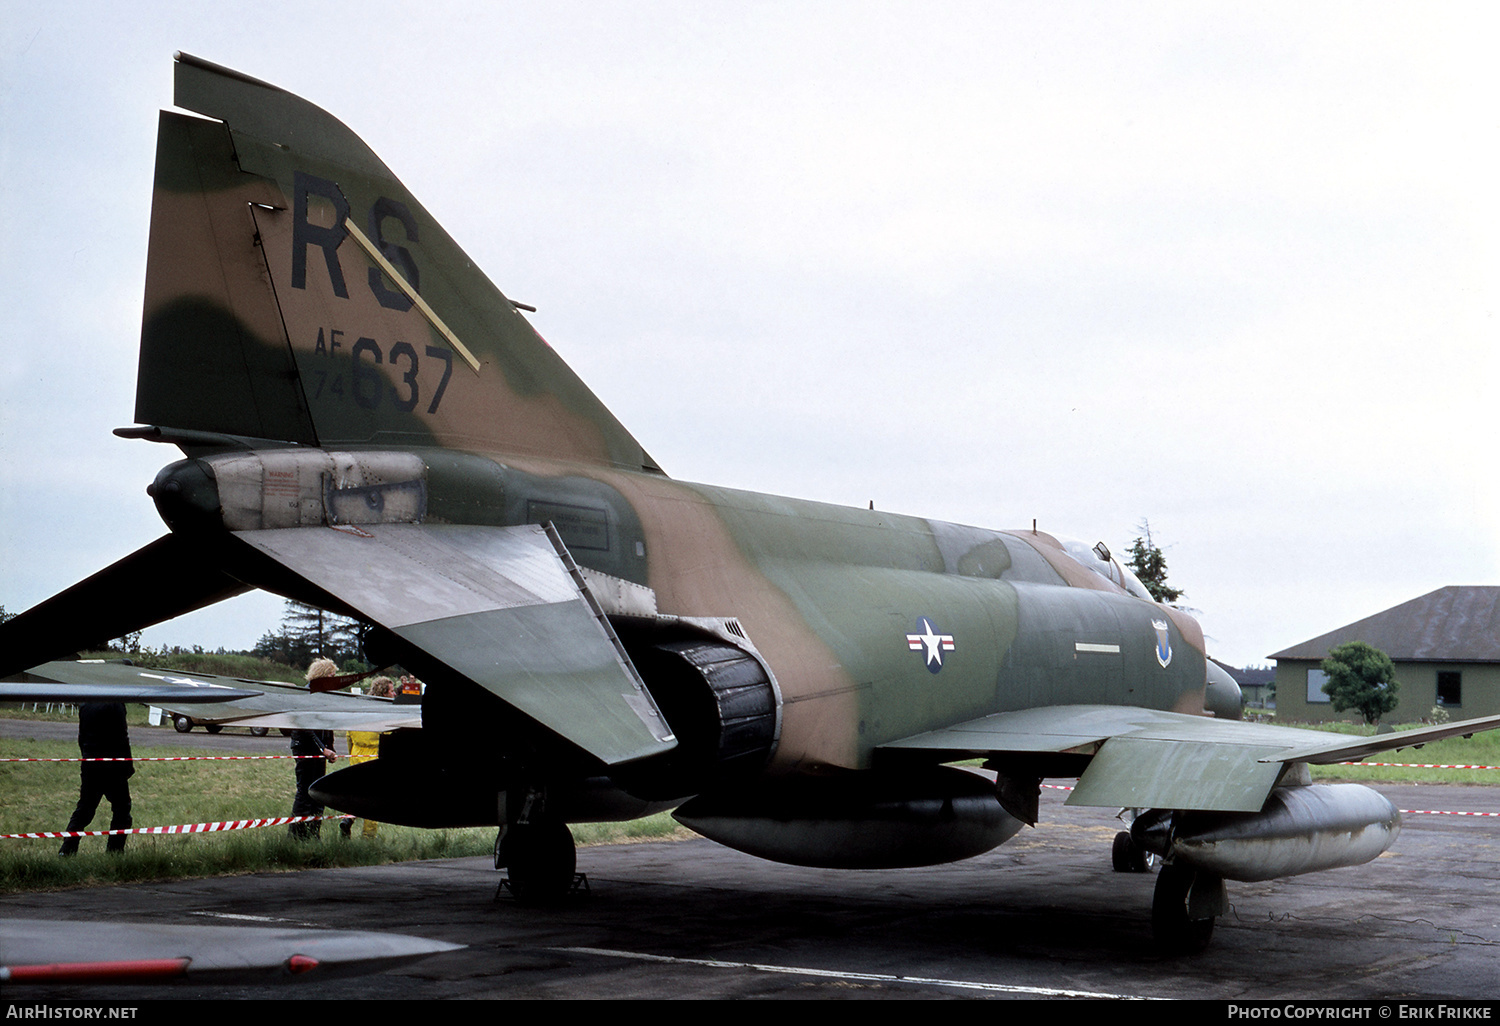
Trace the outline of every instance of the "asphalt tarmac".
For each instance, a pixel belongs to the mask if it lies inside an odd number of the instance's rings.
[[[132,724],[129,728],[133,747],[158,746],[220,750],[241,754],[286,754],[290,741],[277,730],[273,730],[263,737],[254,737],[246,728],[230,727],[216,735],[210,734],[201,726],[196,726],[188,733],[179,733],[169,724],[157,728]],[[0,718],[0,738],[25,738],[77,742],[78,730],[77,721],[31,720]]]
[[[524,909],[498,887],[501,876],[482,858],[113,887],[0,897],[0,917],[165,923],[272,925],[393,931],[468,945],[408,966],[356,978],[317,981],[316,975],[257,985],[10,986],[6,999],[91,1003],[161,999],[958,998],[1110,997],[1225,1000],[1310,1000],[1493,999],[1500,995],[1500,819],[1410,813],[1392,851],[1365,866],[1255,884],[1229,883],[1232,912],[1221,919],[1206,953],[1168,958],[1152,948],[1149,912],[1154,875],[1111,873],[1109,847],[1118,825],[1107,811],[1064,809],[1065,791],[1045,790],[1041,825],[979,859],[927,869],[847,872],[779,866],[701,840],[581,848],[577,865],[589,888],[555,910]],[[1500,812],[1500,786],[1381,786],[1404,809]]]

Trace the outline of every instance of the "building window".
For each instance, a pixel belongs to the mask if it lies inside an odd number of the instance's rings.
[[[1308,704],[1317,703],[1330,703],[1331,699],[1322,689],[1324,684],[1328,681],[1327,675],[1320,669],[1308,669],[1307,674],[1307,700]]]
[[[1436,701],[1439,706],[1461,706],[1461,671],[1438,671],[1437,676]]]

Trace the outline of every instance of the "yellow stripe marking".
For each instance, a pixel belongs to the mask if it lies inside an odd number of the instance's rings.
[[[351,220],[345,219],[344,227],[382,272],[388,276],[443,336],[454,350],[466,361],[475,373],[479,372],[480,364],[474,356],[370,240]]]

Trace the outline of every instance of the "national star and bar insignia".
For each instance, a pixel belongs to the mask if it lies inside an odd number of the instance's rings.
[[[916,633],[908,633],[906,637],[909,649],[913,651],[923,651],[926,668],[933,674],[940,672],[943,666],[943,652],[955,650],[954,636],[950,634],[942,634],[933,625],[930,619],[924,617],[919,619]]]

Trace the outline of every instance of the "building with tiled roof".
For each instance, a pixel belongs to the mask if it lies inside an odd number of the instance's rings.
[[[1356,713],[1337,714],[1320,688],[1325,679],[1319,666],[1332,648],[1349,641],[1363,641],[1385,652],[1393,661],[1400,686],[1397,709],[1382,719],[1391,722],[1410,722],[1427,717],[1434,706],[1443,709],[1455,720],[1500,713],[1500,586],[1448,586],[1270,655],[1276,662],[1276,706],[1280,719],[1308,721],[1358,718]]]
[[[1232,667],[1217,659],[1210,657],[1211,661],[1227,672],[1240,688],[1245,705],[1257,708],[1274,707],[1272,688],[1275,678],[1275,669],[1269,666],[1259,667]]]

